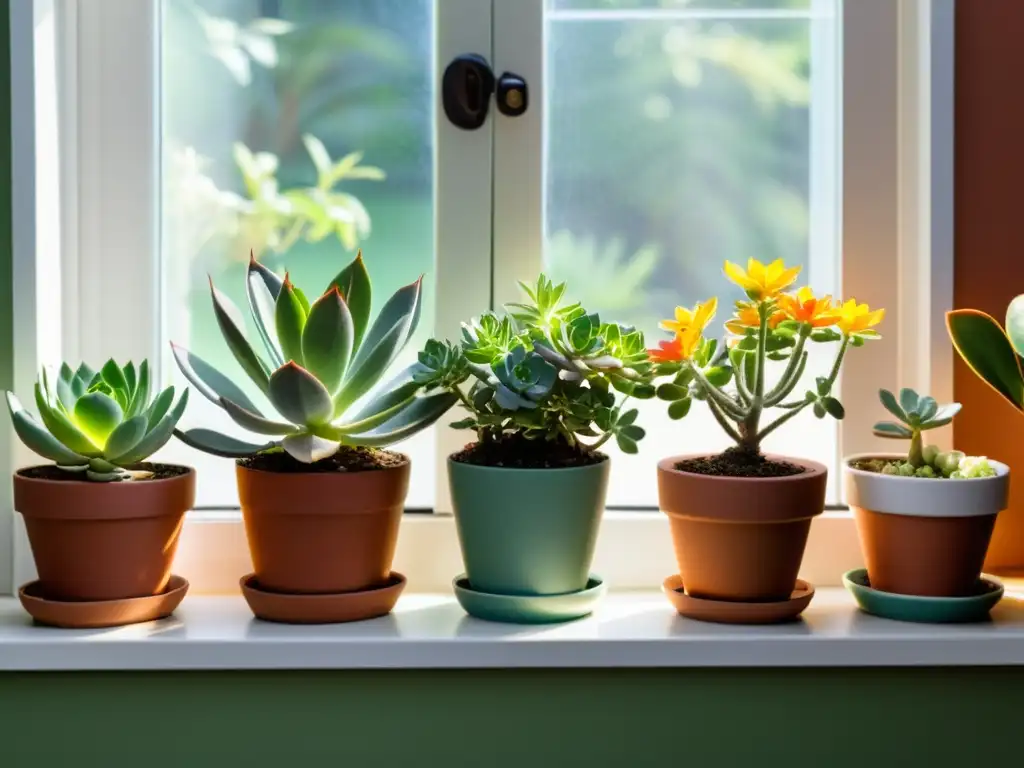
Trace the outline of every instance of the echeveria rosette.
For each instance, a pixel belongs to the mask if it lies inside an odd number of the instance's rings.
[[[251,257],[246,278],[249,309],[266,351],[266,359],[253,349],[243,333],[241,312],[210,282],[214,313],[231,354],[277,413],[277,417],[267,415],[226,375],[184,348],[171,344],[180,370],[199,392],[224,410],[235,423],[253,433],[268,437],[264,443],[250,443],[201,427],[175,433],[186,443],[211,454],[240,458],[279,446],[297,460],[308,464],[331,457],[342,445],[382,447],[406,438],[434,423],[457,399],[426,376],[423,364],[415,363],[381,388],[377,385],[415,332],[421,309],[421,279],[395,291],[371,323],[371,284],[361,253],[332,280],[320,296],[311,302],[287,275],[281,278]]]
[[[962,408],[959,403],[940,405],[933,397],[920,395],[912,388],[902,388],[898,397],[888,390],[884,389],[879,390],[879,398],[881,403],[890,414],[896,418],[896,422],[882,421],[875,424],[873,429],[875,436],[892,439],[906,439],[911,441],[907,460],[913,467],[921,467],[929,463],[926,459],[922,436],[923,432],[949,425]]]
[[[6,398],[15,431],[26,446],[41,456],[54,462],[62,470],[82,474],[86,479],[101,482],[130,478],[130,468],[145,460],[168,441],[188,402],[188,389],[184,391],[175,404],[175,387],[169,387],[150,399],[151,385],[148,362],[144,360],[137,368],[131,361],[122,367],[110,359],[97,373],[83,363],[74,371],[65,362],[56,377],[51,377],[44,368],[34,388],[39,421],[27,411],[13,393],[6,391]]]
[[[592,451],[614,437],[621,449],[634,454],[645,431],[635,423],[636,409],[623,409],[624,399],[617,403],[616,391],[637,398],[653,397],[653,364],[648,358],[642,333],[629,326],[606,322],[577,303],[562,305],[566,284],[554,284],[542,274],[535,285],[521,284],[528,301],[507,305],[507,314],[486,313],[463,326],[461,345],[431,340],[420,355],[421,376],[455,394],[469,414],[452,426],[476,430],[481,441],[516,432],[529,439],[559,440]]]
[[[784,292],[798,280],[800,267],[787,267],[780,259],[766,265],[752,258],[745,269],[728,261],[724,266],[725,275],[742,289],[748,298],[736,302],[734,315],[724,323],[729,336],[721,349],[715,339],[705,338],[705,329],[715,313],[718,301],[713,297],[691,308],[677,307],[673,318],[663,321],[661,327],[674,335],[647,352],[658,375],[674,377],[658,387],[657,395],[669,403],[669,416],[678,419],[688,414],[693,399],[704,400],[723,430],[743,449],[757,454],[764,438],[809,406],[817,417],[844,418],[844,407],[831,393],[847,349],[879,336],[874,328],[883,318],[885,310],[873,310],[852,300],[837,305],[829,295],[818,297],[806,286],[792,293]],[[787,400],[803,376],[810,353],[804,349],[807,342],[841,342],[829,375],[816,377],[814,390],[808,390],[803,398]],[[787,364],[773,386],[767,386],[767,364],[775,361]],[[774,406],[788,411],[766,426],[760,424],[764,412]],[[732,381],[735,386],[730,392],[724,388]]]
[[[959,309],[948,312],[946,318],[948,333],[959,355],[975,374],[1019,411],[1024,411],[1024,354],[1024,295],[1019,295],[1011,301],[1006,312],[1005,327],[1001,327],[996,319],[985,313],[974,309]]]

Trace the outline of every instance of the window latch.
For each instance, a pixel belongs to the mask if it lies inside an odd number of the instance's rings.
[[[506,116],[515,117],[524,113],[528,106],[528,91],[525,79],[515,73],[505,72],[496,80],[492,69],[484,56],[468,52],[455,57],[444,70],[441,87],[443,108],[449,121],[458,127],[467,130],[477,130],[486,122],[491,96],[495,92],[498,110]]]

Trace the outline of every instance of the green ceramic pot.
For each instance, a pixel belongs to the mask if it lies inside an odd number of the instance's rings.
[[[472,588],[477,591],[504,595],[558,595],[586,589],[604,503],[609,472],[609,461],[582,467],[559,469],[515,469],[479,466],[449,460],[449,484],[466,574]]]

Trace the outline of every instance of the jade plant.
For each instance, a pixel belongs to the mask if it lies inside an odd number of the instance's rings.
[[[642,333],[632,327],[602,321],[597,313],[589,313],[578,303],[562,303],[567,286],[540,275],[535,285],[520,284],[529,301],[507,305],[503,316],[491,311],[463,325],[461,344],[430,339],[419,358],[421,369],[414,377],[442,388],[460,401],[469,415],[451,425],[458,429],[475,429],[479,443],[499,440],[505,435],[519,435],[528,440],[558,442],[582,451],[594,451],[613,438],[624,453],[636,453],[645,431],[635,423],[639,411],[624,407],[628,398],[647,399],[655,395],[652,379],[653,365],[648,361]]]
[[[258,353],[243,335],[241,314],[231,301],[210,282],[214,314],[227,346],[244,372],[277,412],[277,417],[265,415],[236,383],[198,356],[172,343],[173,355],[186,378],[208,399],[222,408],[236,424],[269,440],[252,444],[202,427],[175,432],[183,442],[213,455],[240,458],[271,450],[283,450],[305,465],[329,458],[344,446],[384,447],[408,437],[432,424],[455,402],[455,395],[438,387],[415,363],[382,388],[377,385],[415,332],[421,309],[422,278],[394,292],[371,323],[371,282],[360,252],[311,303],[286,273],[282,278],[251,257],[246,276],[246,289],[252,319],[265,348],[265,356]]]
[[[874,310],[853,300],[834,304],[831,296],[816,297],[808,286],[791,293],[784,292],[798,279],[800,267],[786,268],[781,259],[766,265],[751,258],[746,269],[725,261],[725,275],[744,290],[748,301],[737,301],[735,315],[724,324],[730,336],[724,346],[703,333],[717,311],[716,297],[690,308],[677,307],[674,318],[660,325],[674,336],[648,352],[657,365],[657,374],[674,376],[671,381],[660,384],[656,395],[669,402],[668,415],[675,420],[686,416],[694,399],[705,401],[717,422],[742,452],[760,456],[762,440],[809,407],[819,419],[828,415],[842,420],[845,409],[832,392],[847,350],[880,336],[873,328],[885,317],[882,309]],[[815,378],[815,386],[801,395],[791,396],[803,378],[809,354],[806,344],[840,342],[829,374]],[[769,385],[768,362],[785,362],[785,367],[773,385]],[[765,425],[765,414],[773,407],[787,411]]]
[[[856,467],[893,475],[926,478],[951,478],[956,479],[994,476],[995,471],[985,457],[971,457],[958,450],[942,451],[937,445],[923,445],[923,432],[949,425],[962,408],[958,402],[940,406],[934,398],[920,395],[911,388],[902,388],[897,398],[890,390],[879,390],[879,398],[885,408],[897,421],[882,421],[874,424],[874,435],[891,439],[907,439],[911,441],[907,457],[900,459],[874,459],[858,461]]]
[[[175,401],[175,387],[167,387],[152,399],[148,361],[144,361],[136,368],[132,361],[123,366],[110,359],[98,372],[83,363],[75,370],[65,363],[54,378],[43,368],[34,389],[39,420],[26,410],[12,392],[6,392],[6,399],[15,431],[26,446],[41,456],[54,462],[60,470],[79,474],[90,481],[105,482],[141,477],[141,472],[133,472],[133,467],[146,459],[168,441],[188,402],[188,389]]]
[[[1024,411],[1024,377],[1021,357],[1024,353],[1024,295],[1020,295],[1011,301],[1006,312],[1005,329],[989,314],[973,309],[961,309],[948,312],[946,317],[948,332],[956,350],[976,375],[984,381],[1019,411]]]

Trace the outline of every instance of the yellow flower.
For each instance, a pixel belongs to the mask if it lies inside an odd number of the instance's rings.
[[[758,329],[760,325],[760,318],[756,303],[736,301],[736,311],[732,319],[726,322],[725,326],[729,333],[739,336],[744,336],[747,329]],[[769,329],[774,329],[786,316],[782,311],[774,311],[769,316],[768,323]]]
[[[809,286],[803,286],[795,295],[783,294],[778,297],[778,304],[780,308],[789,318],[798,322],[808,324],[815,328],[825,328],[836,324],[842,314],[839,307],[833,307],[831,294],[820,298],[816,298]]]
[[[857,304],[856,299],[850,299],[844,303],[840,309],[840,315],[836,323],[841,332],[847,335],[867,330],[880,323],[884,317],[885,309],[880,309],[872,311],[867,304]]]
[[[755,301],[762,301],[771,299],[794,283],[800,271],[801,267],[786,268],[782,260],[778,259],[767,266],[754,259],[749,259],[746,271],[732,262],[726,261],[724,265],[724,270],[727,277],[741,287],[747,294],[749,298]]]
[[[698,327],[698,336],[714,316],[717,309],[717,298],[713,297],[702,303],[697,303],[693,310],[682,307],[675,308],[675,320],[661,320],[660,327],[665,330],[671,331],[677,334],[682,334],[692,327]]]

